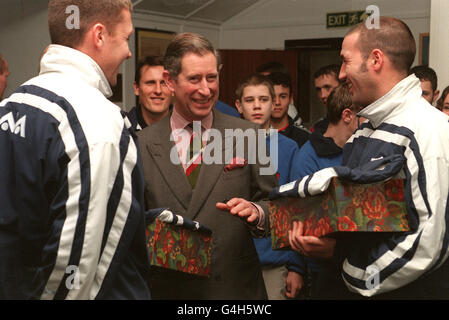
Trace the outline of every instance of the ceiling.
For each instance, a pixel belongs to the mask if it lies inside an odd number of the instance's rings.
[[[220,25],[237,14],[254,5],[261,0],[133,0],[134,8],[134,12],[141,13],[172,17],[185,20],[204,22]]]

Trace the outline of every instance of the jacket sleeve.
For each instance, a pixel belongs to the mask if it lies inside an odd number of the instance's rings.
[[[298,253],[294,251],[290,251],[289,254],[289,260],[286,266],[289,271],[293,271],[303,276],[305,276],[304,275],[306,271],[306,263],[304,257],[302,256]]]
[[[400,288],[414,281],[424,274],[437,268],[445,261],[447,256],[449,235],[446,222],[449,211],[448,202],[448,188],[449,182],[447,161],[443,158],[436,158],[423,159],[421,163],[415,163],[415,157],[411,156],[407,160],[405,195],[408,213],[408,218],[411,231],[404,234],[394,235],[381,240],[373,241],[366,243],[354,242],[341,245],[338,253],[344,259],[342,272],[343,278],[349,290],[356,292],[364,296],[371,296]]]

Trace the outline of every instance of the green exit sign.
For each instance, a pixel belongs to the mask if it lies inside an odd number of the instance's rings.
[[[369,14],[365,11],[353,11],[349,12],[329,13],[327,15],[327,28],[331,28],[346,27],[355,25],[366,20],[366,19],[371,13]]]

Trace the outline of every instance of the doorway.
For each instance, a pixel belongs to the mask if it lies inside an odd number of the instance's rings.
[[[317,120],[326,115],[326,109],[319,100],[315,91],[313,75],[320,67],[331,64],[341,64],[340,54],[343,38],[326,38],[322,39],[285,40],[285,51],[295,51],[297,55],[297,94],[297,106],[305,127],[310,128]]]

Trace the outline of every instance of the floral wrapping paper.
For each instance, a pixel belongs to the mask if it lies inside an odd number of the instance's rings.
[[[212,237],[201,233],[165,223],[158,220],[147,226],[147,244],[151,265],[170,269],[191,274],[210,277],[211,246],[212,242]]]
[[[354,184],[334,177],[328,189],[324,194],[302,198],[285,197],[273,200],[268,203],[271,230],[272,248],[277,249],[289,247],[288,233],[294,220],[304,222],[304,235],[320,237],[337,232],[394,232],[409,231],[404,194],[403,179],[392,179],[385,182],[370,184]]]

